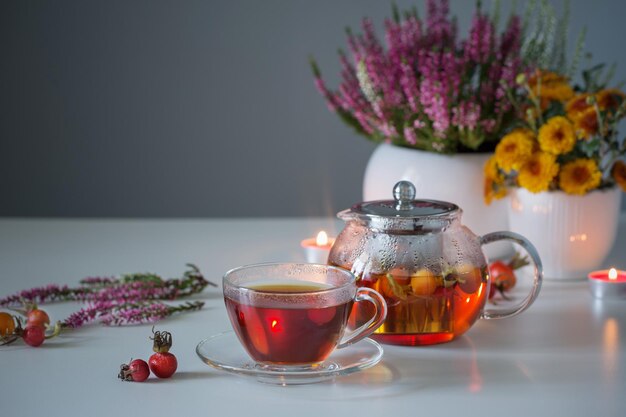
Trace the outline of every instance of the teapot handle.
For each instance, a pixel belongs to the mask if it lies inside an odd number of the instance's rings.
[[[488,319],[496,319],[512,317],[522,312],[532,305],[539,293],[541,287],[543,275],[543,269],[541,260],[535,247],[525,238],[517,233],[505,231],[500,231],[487,234],[479,238],[481,246],[490,243],[503,240],[509,240],[521,246],[527,253],[530,257],[534,266],[534,274],[533,285],[530,292],[524,300],[519,305],[506,309],[499,310],[491,309],[487,309],[482,312],[481,318]]]

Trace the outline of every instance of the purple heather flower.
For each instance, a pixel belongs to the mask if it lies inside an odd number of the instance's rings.
[[[324,82],[322,78],[316,76],[315,81],[316,87],[321,94],[326,97],[327,105],[330,111],[337,111],[337,106],[336,101],[333,94],[327,89]]]
[[[492,132],[496,125],[496,121],[493,119],[485,119],[480,122],[480,123],[485,132],[490,133]]]
[[[162,303],[149,303],[151,304],[130,305],[124,306],[111,310],[102,316],[101,322],[106,325],[116,325],[133,324],[152,323],[163,319],[170,315],[170,307]]]
[[[500,57],[503,58],[509,57],[509,55],[516,55],[520,48],[521,44],[521,22],[518,16],[513,15],[509,21],[506,31],[502,34],[500,44]]]
[[[410,110],[415,113],[419,111],[418,102],[419,91],[418,82],[416,78],[414,69],[408,63],[404,62],[400,64],[400,66],[402,73],[400,77],[400,84],[402,88],[404,94],[408,102]]]
[[[62,323],[63,327],[75,328],[102,318],[103,322],[119,324],[133,323],[139,320],[153,321],[178,312],[196,310],[202,307],[202,302],[187,303],[177,306],[169,306],[157,300],[173,300],[200,292],[208,285],[217,286],[203,277],[197,267],[190,265],[190,270],[184,273],[183,278],[163,280],[154,274],[137,274],[127,275],[119,279],[111,278],[89,277],[82,280],[82,286],[74,288],[66,286],[51,285],[32,288],[4,298],[0,300],[1,306],[20,306],[27,302],[34,302],[40,304],[57,301],[75,301],[86,302],[87,306],[72,314]]]
[[[404,134],[406,139],[409,144],[414,145],[417,143],[417,137],[415,131],[412,127],[406,126],[404,128]]]
[[[370,121],[367,116],[363,113],[357,111],[357,112],[354,113],[354,116],[361,126],[365,132],[369,134],[373,134],[374,132],[374,128],[370,125]]]
[[[96,302],[98,303],[91,304],[71,314],[63,323],[64,327],[77,328],[95,320],[99,317],[107,313],[117,305],[112,302]]]
[[[479,104],[470,102],[462,102],[459,106],[452,108],[452,124],[460,128],[470,130],[470,131],[475,130],[478,124],[480,116],[481,108]]]
[[[110,285],[116,282],[118,280],[114,277],[85,277],[87,278],[83,278],[80,282],[81,284],[90,285]]]
[[[9,306],[20,305],[24,301],[38,303],[42,303],[52,301],[63,300],[69,297],[81,296],[79,295],[84,291],[80,289],[71,289],[66,285],[62,286],[56,285],[46,285],[48,286],[36,287],[18,292],[19,293],[0,299],[0,306]]]
[[[417,16],[409,14],[398,21],[384,20],[385,49],[377,39],[372,20],[364,19],[361,36],[348,32],[348,46],[353,63],[341,52],[341,82],[336,92],[329,91],[320,79],[314,81],[331,109],[339,111],[344,118],[360,127],[360,132],[374,139],[413,146],[423,149],[452,152],[467,143],[459,140],[467,131],[480,130],[480,134],[474,136],[492,142],[496,141],[507,126],[501,126],[502,120],[515,120],[515,110],[507,100],[507,90],[514,90],[516,74],[529,71],[522,64],[520,49],[521,39],[520,17],[512,16],[504,32],[498,34],[491,17],[480,10],[476,10],[467,39],[457,40],[456,22],[449,16],[448,0],[428,0],[426,21],[422,22]],[[425,131],[418,142],[416,129]]]
[[[428,0],[427,9],[428,9],[427,20],[427,32],[430,46],[435,46],[441,50],[454,46],[454,40],[456,29],[453,24],[448,18],[449,10],[449,5],[447,0]]]
[[[492,22],[488,16],[477,11],[473,19],[470,31],[470,35],[468,43],[466,44],[465,55],[466,59],[478,63],[486,63],[492,51],[494,33],[495,29]]]

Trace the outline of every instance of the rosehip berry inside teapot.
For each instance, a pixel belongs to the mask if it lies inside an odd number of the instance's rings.
[[[415,199],[415,187],[410,182],[402,181],[395,185],[393,191],[394,199],[359,203],[339,213],[338,217],[347,223],[330,251],[328,263],[351,270],[357,277],[359,285],[373,288],[383,295],[388,305],[388,313],[385,322],[371,337],[383,343],[407,345],[426,345],[450,341],[466,332],[479,318],[489,319],[510,317],[520,313],[531,305],[540,291],[542,276],[541,262],[533,245],[519,234],[503,231],[477,236],[461,223],[462,210],[456,204],[440,201]],[[501,240],[509,240],[521,246],[528,254],[534,266],[533,283],[530,292],[521,303],[504,309],[485,309],[491,285],[487,261],[482,250],[482,245]],[[355,328],[371,316],[370,312],[357,309],[350,318]]]

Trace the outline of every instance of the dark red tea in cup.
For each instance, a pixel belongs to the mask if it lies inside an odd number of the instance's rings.
[[[327,265],[286,263],[282,264],[262,264],[243,267],[229,271],[223,278],[224,299],[230,321],[241,343],[251,357],[259,364],[285,366],[308,366],[323,362],[334,350],[356,342],[369,335],[383,322],[386,315],[386,306],[381,295],[369,288],[357,288],[356,279],[350,271]],[[369,322],[345,336],[346,325],[355,301],[369,301],[376,307],[372,309],[372,317]]]
[[[259,362],[279,364],[305,364],[321,362],[329,356],[338,344],[343,334],[345,326],[353,304],[352,299],[338,305],[315,307],[305,302],[300,306],[269,308],[245,304],[226,298],[225,303],[231,322],[239,338],[250,355]],[[304,283],[300,285],[283,285],[279,284],[253,285],[248,288],[258,291],[283,294],[321,291],[329,288],[313,283]]]

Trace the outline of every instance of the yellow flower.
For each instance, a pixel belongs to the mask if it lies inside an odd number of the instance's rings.
[[[583,94],[579,94],[570,99],[566,104],[565,108],[567,115],[571,120],[575,120],[579,116],[586,110],[591,107],[587,100],[590,94],[584,93]]]
[[[516,129],[503,137],[496,147],[495,152],[495,160],[497,164],[503,171],[508,172],[514,169],[516,170],[532,155],[534,144],[532,133],[526,129]]]
[[[600,110],[607,110],[612,111],[618,108],[621,104],[626,98],[626,95],[621,91],[617,89],[606,89],[608,90],[603,90],[597,93],[596,98]]]
[[[599,126],[597,113],[595,107],[589,107],[580,114],[578,116],[574,121],[574,127],[576,134],[579,138],[587,139],[598,132]]]
[[[534,193],[536,193],[548,190],[550,184],[557,174],[559,169],[559,166],[554,155],[545,152],[537,151],[524,164],[519,171],[518,180],[518,184],[522,187]]]
[[[597,188],[601,184],[602,175],[595,161],[591,159],[581,158],[568,163],[563,166],[559,175],[559,187],[568,194],[575,194],[582,195],[593,189]]]
[[[504,179],[498,168],[495,156],[491,156],[486,162],[484,166],[484,202],[488,205],[495,199],[503,198],[506,194],[506,188],[504,185]]]
[[[484,166],[484,175],[489,178],[501,180],[502,176],[499,171],[498,168],[497,162],[495,156],[491,156],[486,162]]]
[[[507,192],[504,183],[495,180],[489,177],[485,177],[484,182],[484,200],[486,205],[490,205],[494,199],[500,199],[506,196]]]
[[[572,150],[576,142],[576,137],[574,133],[574,129],[570,121],[566,118],[562,116],[555,116],[548,120],[539,130],[538,139],[541,150],[557,155],[566,153]]]
[[[613,166],[612,171],[612,175],[616,182],[622,189],[622,190],[626,192],[626,164],[622,161],[617,161]]]
[[[533,94],[540,99],[542,110],[548,107],[550,101],[566,101],[574,96],[574,91],[568,82],[568,77],[553,72],[543,71],[537,71],[529,80],[529,85]]]

